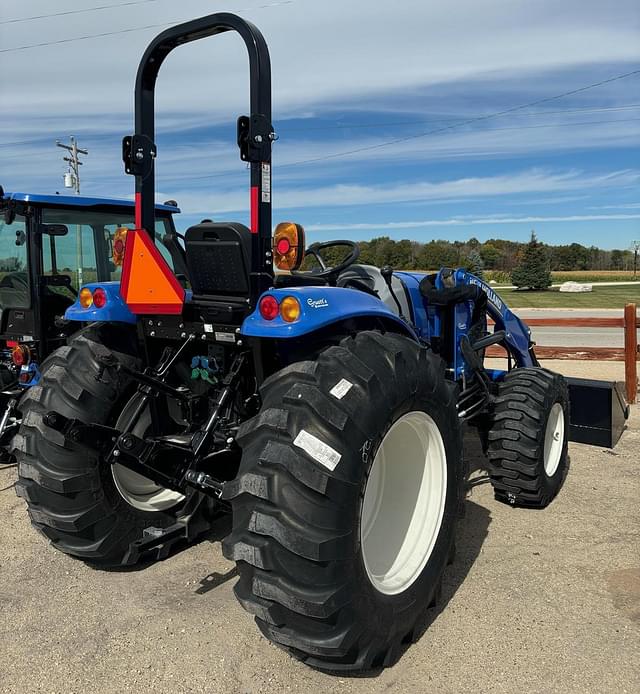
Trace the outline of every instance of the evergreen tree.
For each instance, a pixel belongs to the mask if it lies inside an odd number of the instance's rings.
[[[530,240],[523,253],[519,264],[511,273],[511,282],[518,287],[527,287],[531,289],[547,289],[551,284],[551,276],[547,254],[542,244],[538,242],[534,231],[532,231]]]
[[[483,275],[484,265],[482,257],[479,251],[474,247],[467,255],[465,262],[465,266],[468,272],[482,279]]]

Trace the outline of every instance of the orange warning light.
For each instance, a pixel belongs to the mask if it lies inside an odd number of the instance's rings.
[[[145,230],[137,229],[127,231],[126,246],[120,292],[129,309],[136,314],[181,314],[185,294],[184,290]]]

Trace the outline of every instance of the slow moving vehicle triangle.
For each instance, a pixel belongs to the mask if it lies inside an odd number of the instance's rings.
[[[120,293],[129,308],[134,314],[181,314],[185,294],[184,290],[145,230],[137,229],[127,231],[125,254]]]

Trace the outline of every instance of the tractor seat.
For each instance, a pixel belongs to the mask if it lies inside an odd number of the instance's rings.
[[[394,313],[398,314],[398,308],[379,268],[369,265],[353,264],[339,274],[337,286],[357,289],[375,295],[385,303]],[[401,279],[394,275],[392,279],[392,287],[401,307],[404,317],[411,321],[412,317],[405,284]]]
[[[185,247],[187,267],[191,284],[194,294],[206,298],[249,297],[250,285],[251,231],[241,223],[224,223],[204,222],[188,228],[185,235]]]

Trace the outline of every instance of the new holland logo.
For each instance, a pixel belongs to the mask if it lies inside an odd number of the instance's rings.
[[[316,300],[309,298],[308,300],[307,298],[307,303],[310,307],[315,308],[317,308],[328,307],[328,303],[326,299],[325,298],[321,298]]]

